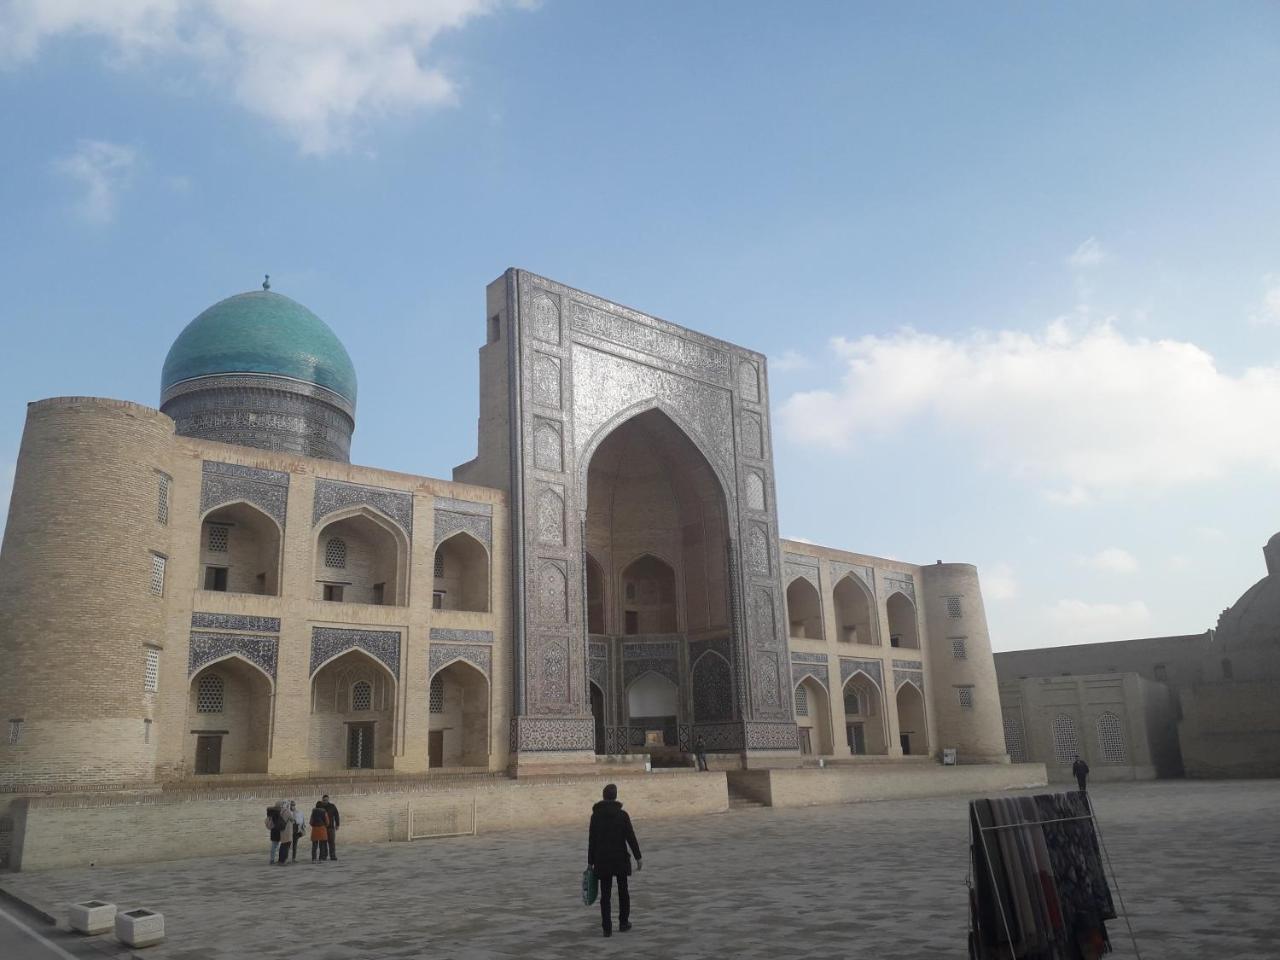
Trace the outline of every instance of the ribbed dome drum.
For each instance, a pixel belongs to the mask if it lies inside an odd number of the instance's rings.
[[[179,334],[165,359],[162,376],[161,411],[173,418],[180,435],[348,462],[356,399],[356,375],[348,353],[331,329],[304,305],[266,289],[235,295],[208,307]]]

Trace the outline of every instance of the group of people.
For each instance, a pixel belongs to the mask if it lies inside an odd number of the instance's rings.
[[[309,818],[294,800],[282,800],[267,809],[265,826],[269,833],[271,845],[269,864],[282,865],[296,861],[301,838],[309,832],[312,862],[336,860],[336,834],[340,824],[339,810],[327,794],[315,803]]]

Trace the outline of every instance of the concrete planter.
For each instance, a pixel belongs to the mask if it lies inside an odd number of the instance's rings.
[[[68,920],[71,929],[84,934],[95,935],[111,931],[117,914],[116,905],[96,900],[92,900],[74,904],[69,907]]]
[[[146,909],[137,909],[118,913],[115,918],[115,936],[121,943],[131,947],[143,947],[155,944],[163,940],[165,935],[163,915]]]

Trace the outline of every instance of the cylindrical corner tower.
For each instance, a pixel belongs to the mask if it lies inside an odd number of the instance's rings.
[[[70,396],[30,403],[18,458],[0,560],[0,655],[0,720],[7,728],[8,740],[0,749],[0,784],[149,780],[153,778],[155,741],[150,729],[155,674],[164,643],[163,600],[170,534],[167,517],[173,421],[155,410],[128,402]]]
[[[1005,745],[996,671],[976,566],[962,563],[939,564],[922,567],[925,611],[929,649],[930,698],[939,748],[955,747],[960,762],[1008,762]]]
[[[306,307],[263,286],[263,290],[235,295],[211,306],[193,320],[175,340],[165,360],[162,377],[161,411],[173,418],[178,435],[348,462],[356,402],[356,375],[348,353],[333,331]]]

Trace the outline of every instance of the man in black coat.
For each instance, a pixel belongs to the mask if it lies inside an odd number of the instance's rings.
[[[1089,772],[1089,767],[1085,761],[1077,754],[1072,765],[1072,772],[1077,781],[1080,792],[1086,792],[1086,785]]]
[[[635,870],[641,870],[641,854],[629,816],[617,799],[617,786],[609,783],[603,790],[603,800],[593,806],[589,829],[588,866],[594,870],[599,882],[599,895],[604,937],[612,935],[611,904],[611,889],[613,878],[617,878],[619,898],[619,931],[625,932],[631,929],[628,878],[631,872],[631,861],[628,850],[635,855]]]
[[[337,806],[331,802],[328,795],[324,795],[321,799],[321,805],[329,815],[330,821],[326,845],[329,859],[333,861],[337,861],[336,850],[336,833],[340,823],[340,816]]]

